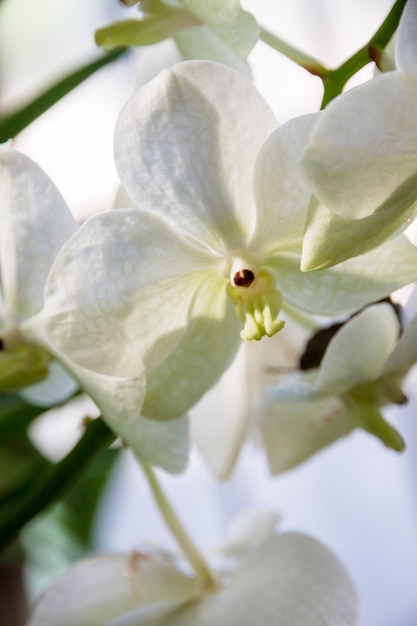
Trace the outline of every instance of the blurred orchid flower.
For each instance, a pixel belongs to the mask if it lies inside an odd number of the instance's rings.
[[[1,340],[0,361],[0,392],[18,390],[46,378],[53,356],[43,345],[42,337],[31,333],[30,324],[43,305],[43,294],[47,276],[56,255],[63,244],[77,230],[77,225],[60,194],[40,168],[27,157],[7,146],[0,146],[0,336]],[[74,383],[67,377],[62,389],[62,400],[74,389]],[[48,389],[46,385],[45,405],[48,404]]]
[[[69,371],[72,378],[61,369],[59,379],[55,368],[49,386],[42,384],[42,402],[46,405],[65,400],[77,388],[74,378],[99,406],[104,419],[113,430],[127,441],[141,456],[172,471],[182,471],[188,455],[188,427],[185,419],[174,423],[158,423],[140,417],[140,408],[144,395],[144,380],[143,371],[138,360],[134,376],[129,377],[113,373],[114,362],[109,360],[106,371],[101,373],[81,367],[56,350],[46,338],[43,311],[45,282],[58,252],[64,242],[79,228],[57,189],[42,169],[26,156],[5,145],[0,150],[0,268],[1,272],[0,327],[1,348],[0,353],[0,392],[30,387],[21,391],[25,394],[33,388],[33,384],[47,376],[50,363],[54,358]],[[56,397],[58,383],[60,396]],[[77,333],[80,342],[83,337]]]
[[[417,362],[417,316],[408,326],[399,340],[399,319],[389,304],[380,304],[369,307],[346,323],[335,335],[329,343],[320,366],[296,378],[291,378],[268,390],[268,403],[262,429],[271,471],[276,473],[290,469],[324,447],[358,427],[362,428],[378,437],[387,446],[399,452],[404,446],[401,436],[381,415],[381,409],[389,403],[402,404],[407,400],[402,390],[402,384],[411,367]]]
[[[331,102],[320,118],[311,136],[303,161],[303,170],[316,198],[308,218],[303,248],[302,267],[306,270],[328,267],[373,248],[408,226],[415,217],[417,201],[417,112],[415,104],[417,99],[417,0],[408,0],[401,18],[395,41],[396,69],[376,77],[368,82],[341,95]]]
[[[216,623],[220,626],[269,626],[278,622],[284,626],[299,626],[308,614],[308,623],[312,626],[353,626],[357,619],[357,600],[354,588],[346,572],[333,554],[317,541],[300,533],[275,534],[273,530],[277,520],[268,512],[257,512],[251,515],[245,514],[236,520],[229,544],[224,546],[217,557],[217,584],[207,589],[193,576],[185,572],[183,563],[178,557],[159,550],[146,548],[130,554],[115,554],[91,556],[78,562],[40,598],[33,610],[28,626],[106,626],[164,626],[196,626]]]

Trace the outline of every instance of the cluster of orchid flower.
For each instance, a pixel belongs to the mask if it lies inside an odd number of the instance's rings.
[[[395,68],[335,98],[323,111],[295,118],[279,127],[272,110],[241,70],[257,35],[256,22],[234,2],[141,2],[148,15],[135,30],[130,22],[109,26],[97,38],[109,48],[145,37],[146,44],[172,35],[182,51],[209,44],[219,57],[212,60],[187,60],[163,71],[131,97],[121,111],[115,131],[115,160],[122,187],[114,210],[93,215],[79,227],[52,181],[33,161],[6,143],[0,147],[0,251],[1,267],[0,334],[0,391],[22,393],[27,400],[36,396],[39,382],[56,405],[56,389],[47,383],[51,364],[59,369],[61,402],[74,392],[74,382],[95,401],[110,431],[133,449],[157,493],[153,465],[177,474],[186,467],[190,441],[187,412],[216,384],[235,358],[242,341],[267,341],[286,332],[284,318],[292,315],[336,317],[340,324],[313,367],[265,390],[264,413],[256,416],[272,474],[287,470],[359,426],[399,451],[404,441],[380,413],[385,404],[405,402],[402,383],[417,359],[417,316],[403,330],[396,310],[386,300],[394,290],[417,281],[417,249],[404,232],[415,216],[417,187],[417,0],[407,0],[396,35]],[[35,604],[29,626],[206,624],[348,626],[356,622],[356,593],[343,567],[325,547],[301,533],[274,534],[276,519],[269,513],[240,519],[221,554],[221,565],[212,566],[177,528],[173,512],[159,493],[162,510],[177,537],[186,559],[152,547],[127,555],[92,556],[78,563]],[[245,411],[238,426],[229,428],[224,414],[223,448],[227,463],[216,472],[223,477],[231,472],[247,432]]]

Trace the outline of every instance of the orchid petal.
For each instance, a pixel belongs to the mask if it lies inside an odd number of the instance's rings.
[[[102,413],[103,419],[110,424],[117,434],[123,435],[119,430],[118,425],[130,425],[139,420],[141,413],[141,408],[145,394],[146,385],[143,367],[138,371],[136,376],[128,377],[111,376],[86,369],[59,353],[54,352],[97,405]]]
[[[301,267],[303,271],[308,271],[330,267],[353,257],[364,254],[382,244],[392,235],[404,230],[411,223],[410,212],[410,198],[414,197],[417,179],[407,182],[408,189],[403,188],[397,191],[370,216],[353,220],[349,218],[340,216],[319,204],[313,198],[306,225],[303,241]]]
[[[388,358],[383,367],[381,372],[381,376],[388,376],[388,375],[401,377],[406,375],[411,367],[417,362],[417,315],[410,322],[404,331],[393,351]]]
[[[244,75],[250,77],[251,73],[249,65],[240,55],[235,52],[209,27],[205,25],[200,25],[181,30],[174,35],[174,39],[183,59],[189,60],[198,58],[223,63],[231,67],[240,72]]]
[[[213,473],[221,480],[227,479],[230,475],[236,462],[249,425],[248,394],[250,387],[246,369],[245,346],[242,346],[232,364],[213,388],[209,390],[200,402],[190,410],[190,415],[192,439]]]
[[[287,533],[272,537],[246,559],[231,577],[230,583],[218,591],[207,595],[199,601],[191,603],[178,609],[166,618],[158,622],[159,626],[204,626],[214,624],[218,626],[269,626],[278,622],[280,626],[298,626],[306,623],[306,615],[310,626],[354,626],[357,616],[357,598],[351,582],[342,566],[329,550],[311,538],[298,533]]]
[[[327,315],[335,315],[352,312],[366,305],[370,302],[380,300],[395,290],[415,280],[417,273],[417,250],[404,236],[400,235],[365,254],[346,261],[331,268],[304,273],[299,270],[299,258],[292,256],[277,257],[270,262],[270,266],[276,278],[277,286],[286,300],[297,307],[310,312]]]
[[[282,252],[295,243],[299,245],[302,238],[311,193],[301,172],[301,156],[310,135],[320,114],[313,114],[299,117],[291,120],[273,132],[263,145],[256,161],[254,176],[254,186],[257,216],[256,228],[252,245],[273,253],[278,249]]]
[[[328,393],[340,393],[363,382],[371,381],[377,378],[380,373],[385,361],[394,348],[398,339],[400,327],[398,319],[392,307],[387,304],[378,304],[370,307],[361,312],[347,323],[338,331],[330,342],[324,355],[316,383],[318,389],[328,390]]]
[[[205,0],[182,0],[182,4],[205,24],[207,24],[228,46],[245,59],[254,47],[259,37],[259,27],[253,16],[248,12],[243,10],[239,0],[213,0],[209,3]]]
[[[273,401],[285,403],[293,403],[314,401],[323,397],[323,393],[326,395],[322,390],[317,389],[315,382],[317,378],[318,369],[314,369],[305,374],[297,377],[293,376],[288,377],[278,384],[268,387],[266,391],[267,398]]]
[[[211,246],[224,248],[225,242],[229,249],[243,247],[253,227],[254,215],[252,177],[256,156],[263,142],[276,125],[272,111],[250,81],[239,73],[221,64],[202,61],[188,61],[176,65],[172,71],[164,71],[134,95],[123,108],[117,124],[115,138],[115,160],[120,177],[128,193],[140,208],[158,211],[173,221],[182,230]]]
[[[1,286],[5,302],[10,310],[20,316],[27,317],[37,312],[43,304],[43,292],[47,276],[55,256],[65,241],[77,228],[77,224],[55,186],[39,166],[26,156],[9,147],[2,146],[0,150],[0,254]]]
[[[397,68],[402,71],[409,72],[413,74],[417,74],[417,4],[416,0],[408,0],[401,17],[395,40],[395,59]]]
[[[134,610],[129,613],[120,616],[110,622],[106,623],[106,626],[161,626],[162,623],[165,624],[165,620],[180,607],[188,602],[190,600],[176,599],[178,600],[162,601]]]
[[[144,362],[147,368],[157,367],[175,347],[186,332],[190,311],[196,292],[206,277],[207,271],[213,264],[213,258],[192,245],[175,230],[157,216],[146,212],[121,209],[96,215],[89,219],[67,243],[57,258],[46,287],[45,309],[48,338],[58,350],[83,367],[105,374],[130,377],[137,375]]]
[[[224,278],[215,274],[202,279],[202,285],[195,297],[189,322],[186,332],[176,348],[158,368],[152,371],[148,378],[146,396],[143,408],[143,415],[156,419],[172,419],[185,413],[207,391],[217,382],[223,372],[229,365],[237,350],[240,340],[241,323],[235,313],[233,303],[226,295]]]
[[[280,516],[276,511],[268,510],[247,509],[240,512],[237,517],[233,518],[228,528],[228,542],[217,551],[226,556],[242,557],[261,546],[269,539],[275,535],[275,530],[280,520]]]
[[[314,193],[322,204],[338,215],[353,219],[359,219],[371,215],[395,193],[405,186],[410,208],[417,201],[417,185],[414,184],[414,194],[410,194],[409,183],[417,180],[417,111],[415,104],[417,97],[417,76],[398,72],[390,72],[343,94],[331,103],[320,118],[312,134],[311,140],[304,157],[304,171]]]
[[[139,459],[160,467],[169,473],[178,474],[184,471],[188,462],[190,448],[189,425],[188,418],[184,416],[174,420],[160,421],[141,417],[131,424],[121,423],[115,420],[105,419],[111,428],[122,437],[125,443],[129,445]]]
[[[172,565],[170,561],[157,553],[147,552],[133,552],[129,554],[92,556],[81,560],[71,568],[43,595],[35,606],[27,626],[87,626],[103,626],[119,616],[142,606],[162,601],[183,602],[190,599],[196,595],[196,586],[194,581]]]
[[[131,446],[137,456],[153,465],[157,465],[172,473],[178,473],[184,470],[188,462],[189,444],[188,422],[186,418],[165,422],[158,422],[141,417],[141,409],[145,395],[146,386],[144,372],[134,377],[128,378],[103,375],[81,367],[65,358],[61,354],[61,359],[100,409],[104,421],[127,445]]]
[[[78,390],[78,384],[69,375],[58,362],[52,362],[49,366],[49,373],[47,377],[39,383],[27,387],[19,391],[19,395],[25,399],[28,403],[44,407],[52,407],[70,398]]]
[[[270,471],[273,475],[290,470],[335,441],[349,434],[358,425],[345,405],[336,397],[327,397],[316,401],[293,403],[279,402],[275,404],[268,403],[261,425],[261,430],[268,461]],[[279,391],[280,385],[275,389]]]

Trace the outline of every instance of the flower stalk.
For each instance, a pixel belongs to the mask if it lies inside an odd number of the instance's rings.
[[[169,501],[163,491],[151,466],[140,458],[139,461],[147,479],[157,505],[166,524],[175,538],[183,553],[194,570],[197,579],[205,590],[217,588],[220,583],[219,579],[212,571],[204,556],[195,545],[186,531]]]

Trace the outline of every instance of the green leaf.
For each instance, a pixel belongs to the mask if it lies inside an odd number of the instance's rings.
[[[22,492],[27,481],[33,480],[33,476],[37,474],[44,466],[46,462],[42,456],[29,440],[24,433],[21,437],[18,436],[1,443],[0,448],[0,506],[2,506],[16,497]]]
[[[28,480],[33,480],[33,476],[46,465],[44,458],[31,443],[26,434],[28,425],[46,409],[42,407],[34,407],[23,400],[16,394],[1,394],[0,399],[0,506],[4,504],[20,494]]]
[[[20,109],[5,116],[0,116],[0,143],[8,140],[14,137],[53,105],[61,99],[77,86],[101,68],[118,59],[121,55],[125,53],[125,50],[116,50],[91,62],[70,74],[45,91],[31,102]]]
[[[113,448],[105,450],[94,458],[79,482],[68,493],[64,499],[65,506],[68,510],[68,515],[66,519],[66,525],[73,535],[79,542],[87,547],[91,545],[91,537],[96,514],[97,507],[113,466],[120,453],[120,448]]]
[[[9,506],[2,507],[0,511],[0,549],[6,546],[10,540],[14,538],[24,525],[65,492],[75,481],[92,460],[93,456],[112,442],[115,436],[99,418],[88,423],[83,436],[73,449],[63,460],[56,464],[46,463],[41,472],[37,473],[35,482],[32,474],[22,490],[20,497],[13,498]]]
[[[18,394],[8,393],[0,395],[0,441],[21,433],[25,431],[30,422],[44,412],[46,408],[39,406],[35,406],[30,404],[21,398]]]

